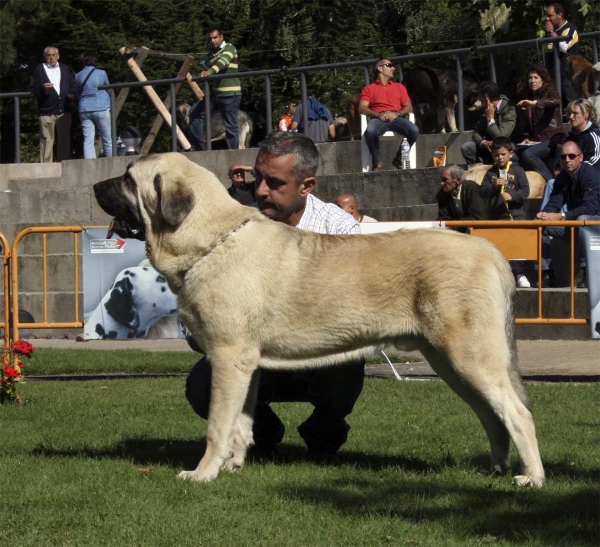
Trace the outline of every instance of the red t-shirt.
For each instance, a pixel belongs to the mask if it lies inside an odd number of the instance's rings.
[[[378,80],[373,83],[364,87],[361,94],[360,101],[367,101],[370,109],[376,112],[395,111],[400,111],[406,104],[410,104],[411,102],[405,86],[399,83],[389,82],[385,85]]]

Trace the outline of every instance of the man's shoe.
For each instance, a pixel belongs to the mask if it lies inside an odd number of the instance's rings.
[[[372,171],[381,171],[383,169],[383,165],[382,162],[379,162],[377,165],[372,168]]]
[[[531,285],[527,277],[523,274],[519,274],[517,280],[517,286],[520,288],[529,288],[532,286]]]
[[[396,156],[392,161],[392,165],[397,169],[402,169],[402,165],[401,158],[398,156]]]
[[[548,271],[543,271],[542,278],[542,287],[545,288],[549,288],[550,286],[550,276]],[[536,274],[534,279],[531,281],[530,286],[534,288],[538,288],[538,278],[537,274]]]

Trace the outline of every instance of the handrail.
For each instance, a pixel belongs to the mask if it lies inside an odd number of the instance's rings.
[[[2,249],[3,257],[3,309],[3,320],[0,321],[0,326],[3,330],[4,349],[8,348],[10,344],[10,266],[11,250],[7,239],[4,234],[0,233],[0,245]]]
[[[495,52],[511,48],[560,42],[568,38],[564,36],[558,37],[533,39],[497,44],[492,44],[447,50],[388,57],[393,61],[398,63],[443,57],[456,57],[458,96],[462,98],[463,81],[462,70],[462,59],[467,55],[475,53],[489,53],[491,80],[497,81],[494,56]],[[365,86],[369,83],[368,67],[375,63],[378,59],[364,59],[362,60],[295,67],[285,67],[236,73],[237,78],[265,77],[265,108],[268,132],[272,130],[272,122],[270,77],[276,75],[292,75],[299,74],[304,81],[306,72],[336,69],[363,67],[365,75]],[[114,101],[114,89],[185,83],[184,78],[171,78],[138,82],[126,82],[100,86],[98,88],[110,91],[112,105]],[[19,99],[32,96],[30,92],[14,92],[10,93],[0,93],[0,99],[14,98],[15,138],[15,162],[20,164]],[[598,42],[600,31],[579,34],[579,39],[591,39],[593,48],[593,64],[598,62]],[[209,98],[208,82],[232,77],[228,74],[214,74],[205,79],[196,76],[191,79],[195,82],[203,82],[205,86],[205,96]],[[205,100],[206,128],[206,149],[211,151],[209,101]],[[458,131],[464,131],[464,101],[458,100]],[[557,90],[561,93],[561,87],[558,63],[555,63],[555,78]],[[115,109],[111,107],[111,125],[113,129],[113,140],[116,130]],[[172,136],[172,149],[176,152],[176,140],[174,136],[177,128],[174,122],[171,126]],[[303,105],[307,102],[308,92],[304,84],[301,92]],[[304,109],[305,125],[307,122],[306,108]],[[553,48],[554,56],[558,55],[557,48]]]

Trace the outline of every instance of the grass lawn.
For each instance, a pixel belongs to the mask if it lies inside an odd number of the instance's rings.
[[[534,402],[540,447],[548,476],[548,486],[542,490],[516,489],[508,476],[488,475],[489,447],[484,432],[471,411],[442,382],[403,382],[369,379],[349,421],[353,429],[337,463],[319,465],[303,461],[303,445],[295,429],[310,412],[308,404],[294,403],[273,405],[288,427],[279,459],[274,462],[252,461],[239,474],[222,473],[216,482],[205,485],[177,480],[177,471],[194,468],[204,449],[205,423],[194,415],[183,396],[184,378],[27,383],[18,386],[26,405],[0,407],[0,545],[119,545],[288,546],[409,545],[454,546],[492,544],[497,545],[554,546],[598,545],[600,446],[600,386],[561,384],[528,386]],[[169,359],[188,370],[196,356],[169,354]],[[37,374],[46,352],[38,351],[28,371]],[[92,364],[84,352],[79,352],[78,371]],[[130,367],[136,363],[132,351]]]

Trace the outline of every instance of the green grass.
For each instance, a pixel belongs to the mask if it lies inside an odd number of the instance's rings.
[[[516,489],[508,476],[488,475],[489,449],[483,430],[472,413],[442,382],[401,382],[369,379],[349,421],[353,428],[336,464],[318,465],[303,461],[303,446],[295,427],[310,414],[310,405],[297,403],[273,405],[288,427],[278,462],[251,461],[238,475],[225,472],[212,484],[195,484],[176,479],[178,470],[194,468],[204,449],[205,423],[190,410],[183,395],[184,378],[79,382],[27,383],[18,387],[26,405],[0,407],[0,545],[123,545],[284,546],[411,545],[452,546],[475,545],[573,546],[598,544],[598,479],[600,468],[600,386],[563,384],[528,386],[535,405],[538,436],[549,484],[542,490]]]
[[[157,352],[138,350],[79,350],[45,349],[38,348],[34,350],[34,355],[25,371],[26,375],[42,376],[49,375],[79,374],[120,373],[187,373],[200,358],[200,354],[191,351],[187,352]],[[388,355],[393,362],[399,363],[424,361],[421,357],[401,355]],[[381,364],[386,362],[380,357],[367,360],[367,364]]]

